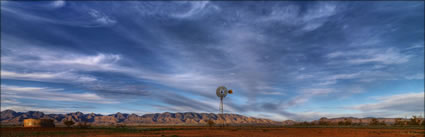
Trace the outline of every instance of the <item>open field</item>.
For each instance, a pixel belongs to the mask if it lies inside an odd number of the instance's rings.
[[[228,127],[224,128],[192,127],[180,126],[182,127],[135,127],[113,128],[90,128],[86,129],[58,127],[56,128],[33,128],[11,127],[5,127],[1,128],[1,137],[36,136],[46,137],[49,136],[91,136],[104,137],[121,136],[134,137],[163,136],[173,137],[182,136],[187,136],[194,137],[201,136],[214,137],[218,136],[241,137],[255,137],[262,136],[285,137],[331,137],[329,136],[338,137],[423,137],[425,133],[424,129],[416,128],[399,128],[401,129],[393,128],[384,129],[372,128],[328,128],[324,127],[320,128],[316,127],[312,128],[298,127],[268,127],[270,128],[262,127]]]

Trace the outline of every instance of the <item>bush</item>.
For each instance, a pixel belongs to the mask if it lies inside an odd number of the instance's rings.
[[[344,125],[351,125],[352,124],[352,120],[350,119],[345,118],[344,121]]]
[[[405,124],[404,123],[401,118],[396,118],[394,124],[395,125],[401,126]]]
[[[360,118],[359,123],[356,124],[359,125],[361,125],[359,126],[363,125],[363,120],[361,119]]]
[[[421,119],[420,119],[416,116],[412,116],[412,118],[410,118],[409,125],[420,125],[421,123]]]
[[[213,127],[215,124],[216,123],[212,120],[208,120],[207,123],[209,127]]]
[[[91,126],[88,122],[84,121],[83,122],[79,122],[77,126],[79,128],[89,128]]]
[[[330,124],[327,118],[326,117],[322,117],[321,119],[320,117],[319,124],[320,125],[329,125]]]
[[[301,125],[306,126],[312,125],[308,122],[306,121],[305,121],[301,123]]]
[[[66,120],[63,122],[68,128],[75,124],[75,122],[71,120]]]
[[[369,124],[370,125],[379,125],[379,121],[375,118],[372,118]]]
[[[116,128],[125,128],[127,126],[124,124],[116,124]]]

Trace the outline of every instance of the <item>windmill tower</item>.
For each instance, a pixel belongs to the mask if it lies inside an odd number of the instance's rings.
[[[227,88],[223,86],[221,86],[216,89],[216,94],[220,99],[220,103],[219,110],[221,114],[223,117],[224,119],[223,104],[223,98],[224,98],[228,95],[226,94],[231,94],[234,92],[230,89],[231,90],[227,90]],[[224,126],[224,122],[223,120],[223,124]]]

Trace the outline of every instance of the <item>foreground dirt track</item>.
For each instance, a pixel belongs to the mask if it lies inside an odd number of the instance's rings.
[[[149,127],[127,128],[112,128],[102,129],[98,128],[92,129],[62,128],[19,128],[15,127],[13,128],[1,128],[1,137],[28,136],[72,136],[81,136],[112,137],[118,136],[129,137],[172,136],[177,137],[175,136],[206,137],[228,136],[231,137],[259,137],[263,136],[278,137],[424,137],[424,129],[381,129],[349,128],[240,128],[236,127],[222,128],[189,127]]]

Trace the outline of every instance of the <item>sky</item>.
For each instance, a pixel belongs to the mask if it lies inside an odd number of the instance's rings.
[[[217,87],[223,85],[235,92],[224,99],[224,112],[275,120],[313,120],[322,117],[410,117],[414,115],[424,115],[424,1],[401,2],[397,1],[344,2],[326,1],[265,1],[104,1],[59,1],[29,2],[1,1],[1,110],[11,109],[17,111],[42,111],[46,113],[66,113],[79,111],[86,113],[112,114],[116,112],[142,114],[168,112],[194,112],[219,113],[219,99],[215,93]]]

